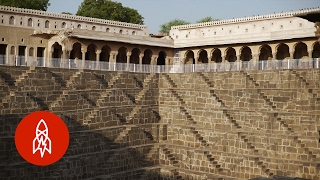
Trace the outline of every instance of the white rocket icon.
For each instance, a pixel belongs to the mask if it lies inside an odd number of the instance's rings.
[[[42,119],[41,119],[38,124],[36,128],[36,135],[33,141],[33,154],[35,154],[39,149],[40,153],[42,159],[46,150],[50,155],[51,153],[51,141],[49,137],[48,136],[48,128],[44,120]],[[43,129],[40,129],[41,128]]]

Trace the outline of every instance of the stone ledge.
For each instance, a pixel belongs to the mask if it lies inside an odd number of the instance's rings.
[[[238,154],[234,153],[225,153],[227,152],[213,150],[207,147],[203,147],[200,149],[201,148],[190,147],[179,145],[177,145],[169,143],[160,143],[162,142],[158,143],[159,147],[173,146],[179,147],[183,149],[188,149],[193,151],[204,152],[204,151],[213,152],[221,154],[226,155],[226,157],[238,156]],[[320,168],[320,162],[301,161],[286,159],[282,158],[278,158],[275,160],[286,161],[291,162],[288,164],[300,164],[300,165],[304,164],[313,165],[317,167],[318,165]],[[242,154],[241,157],[245,157],[253,160],[259,156],[248,155]],[[275,158],[262,157],[260,158],[269,159],[273,159]]]

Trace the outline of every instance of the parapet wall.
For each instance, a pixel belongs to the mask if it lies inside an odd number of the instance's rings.
[[[284,176],[306,178],[316,180],[320,178],[320,149],[319,145],[320,117],[320,69],[203,73],[173,74],[149,74],[122,72],[108,72],[100,71],[0,66],[0,130],[0,177],[7,179],[137,179],[152,179],[172,180],[179,179],[206,179],[210,180],[223,179],[246,179],[262,177]],[[25,162],[16,151],[14,143],[14,133],[17,125],[24,116],[38,110],[49,110],[60,116],[66,123],[70,132],[70,146],[64,157],[54,165],[47,167],[35,167]]]
[[[228,44],[249,43],[265,41],[285,40],[299,38],[314,37],[314,33],[316,30],[314,23],[298,17],[294,17],[294,15],[307,12],[319,11],[320,8],[312,8],[314,9],[271,14],[267,15],[261,15],[249,17],[239,18],[201,23],[177,26],[173,26],[170,31],[170,35],[174,40],[174,47],[179,48],[200,46],[213,45],[221,45]]]
[[[72,15],[57,13],[28,9],[19,8],[3,6],[0,6],[1,21],[2,25],[6,25],[19,27],[32,28],[36,30],[41,29],[53,29],[76,28],[90,30],[107,32],[114,33],[119,33],[142,36],[149,36],[149,31],[147,26],[143,25],[121,22],[101,19]],[[10,22],[10,17],[13,17],[12,22]]]

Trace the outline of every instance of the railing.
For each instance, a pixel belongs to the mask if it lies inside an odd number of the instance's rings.
[[[53,68],[76,69],[101,70],[104,71],[122,71],[142,73],[179,73],[202,72],[220,72],[237,71],[244,70],[242,71],[261,70],[269,70],[292,69],[316,69],[320,68],[320,58],[306,59],[275,60],[253,61],[244,61],[230,62],[198,64],[169,65],[158,65],[136,64],[97,61],[85,60],[66,59],[54,58],[48,60],[42,57],[35,57],[13,56],[0,55],[0,65],[17,66],[27,66],[44,67]]]

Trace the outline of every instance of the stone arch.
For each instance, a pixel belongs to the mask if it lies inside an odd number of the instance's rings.
[[[235,49],[231,47],[229,47],[226,51],[226,60],[229,62],[235,62],[237,60],[236,53]]]
[[[167,55],[166,54],[164,51],[160,51],[158,55],[157,61],[157,65],[164,65],[167,63],[165,61],[167,60],[165,60]]]
[[[6,64],[6,58],[5,58],[7,54],[6,52],[7,50],[7,45],[1,44],[0,45],[0,64]]]
[[[300,59],[304,57],[308,57],[308,52],[307,48],[308,49],[306,44],[302,42],[299,42],[295,44],[294,47],[294,53],[293,58],[296,59]]]
[[[266,44],[262,45],[259,49],[259,60],[271,60],[273,56],[272,55],[272,50],[270,46]]]
[[[282,60],[285,59],[290,58],[289,46],[288,45],[284,43],[280,43],[277,47],[276,59],[278,60]]]
[[[70,59],[80,60],[82,59],[82,55],[81,48],[82,47],[81,43],[77,42],[73,44],[73,47],[71,52],[70,53]]]
[[[15,46],[11,46],[10,51],[10,55],[15,55],[16,54],[15,50],[16,52]]]
[[[146,49],[144,52],[144,55],[142,59],[142,64],[151,64],[152,52],[150,49]]]
[[[46,20],[45,23],[45,28],[49,28],[49,20]]]
[[[10,25],[14,25],[15,24],[15,20],[14,16],[11,16],[9,19],[9,23]]]
[[[4,44],[0,44],[0,55],[6,55],[7,47],[8,46]]]
[[[211,61],[212,61],[216,63],[221,63],[222,61],[222,54],[220,49],[216,48],[215,49],[214,48],[212,52],[211,55],[212,53]]]
[[[79,29],[81,29],[81,24],[78,24],[77,27]]]
[[[240,60],[245,61],[250,61],[252,58],[252,53],[251,49],[247,46],[245,46],[241,48],[240,52],[241,56],[240,54]]]
[[[139,64],[139,60],[140,50],[138,48],[134,48],[131,52],[130,61],[130,63],[137,64]]]
[[[104,61],[109,62],[111,49],[108,45],[104,45],[101,50],[100,57],[100,61]]]
[[[31,47],[30,46],[28,56],[33,57],[34,55],[34,49],[35,48]]]
[[[194,52],[191,50],[190,50],[186,52],[185,55],[185,64],[195,64]]]
[[[86,60],[90,60],[95,61],[96,59],[96,54],[97,46],[94,44],[89,44],[87,48],[87,50],[85,54],[85,58]]]
[[[33,25],[33,21],[32,18],[29,18],[28,21],[27,25],[30,27],[34,26]]]
[[[197,54],[199,54],[198,58],[199,56],[198,63],[202,64],[203,63],[208,63],[208,54],[206,50],[201,49],[199,53]]]
[[[62,21],[61,28],[66,28],[66,24],[67,23],[63,22]]]
[[[118,53],[116,58],[116,62],[121,63],[127,63],[127,48],[123,47],[121,47],[118,49]]]
[[[313,44],[312,58],[320,58],[320,44],[318,41]]]
[[[62,46],[57,42],[56,42],[52,45],[51,49],[52,47],[52,58],[61,58],[62,56]]]

